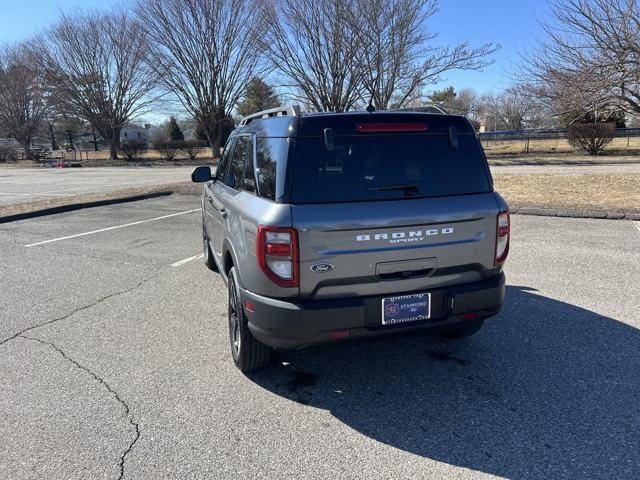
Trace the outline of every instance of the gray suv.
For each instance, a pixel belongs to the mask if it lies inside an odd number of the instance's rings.
[[[228,312],[230,343],[234,362],[243,373],[267,366],[273,348],[297,349],[313,344],[396,334],[419,334],[430,329],[449,338],[462,338],[479,331],[485,319],[498,313],[504,300],[505,280],[502,268],[508,254],[510,222],[507,204],[495,191],[486,159],[470,122],[461,116],[403,111],[304,114],[294,107],[266,111],[244,118],[227,143],[215,174],[207,167],[199,167],[192,173],[193,182],[204,182],[202,209],[205,264],[220,273],[228,288]]]

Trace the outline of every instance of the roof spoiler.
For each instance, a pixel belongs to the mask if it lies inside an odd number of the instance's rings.
[[[248,125],[252,121],[256,119],[262,119],[275,117],[292,116],[300,116],[301,112],[300,107],[296,105],[291,106],[283,106],[257,112],[253,114],[243,117],[240,121],[238,127]]]

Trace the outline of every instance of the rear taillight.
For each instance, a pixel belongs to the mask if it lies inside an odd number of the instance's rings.
[[[292,228],[279,227],[259,226],[257,237],[257,257],[259,265],[266,276],[279,286],[288,287],[294,287],[298,286],[298,242],[297,231]]]
[[[510,232],[510,216],[509,212],[500,212],[497,217],[496,247],[494,264],[497,266],[503,264],[509,254]]]

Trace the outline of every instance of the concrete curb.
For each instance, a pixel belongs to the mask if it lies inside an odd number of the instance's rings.
[[[601,211],[586,211],[559,209],[552,209],[530,208],[522,207],[524,208],[510,208],[511,214],[530,215],[555,217],[578,218],[605,219],[612,220],[621,220],[640,221],[640,213],[603,212]]]
[[[88,201],[57,206],[36,210],[13,214],[0,217],[0,224],[21,220],[61,213],[82,209],[122,203],[144,200],[173,194],[173,190],[161,190],[140,194],[93,201]]]

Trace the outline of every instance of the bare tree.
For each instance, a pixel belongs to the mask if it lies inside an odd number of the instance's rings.
[[[137,14],[152,41],[151,53],[148,64],[154,75],[158,78],[163,89],[177,96],[185,109],[202,125],[214,153],[214,157],[218,157],[225,123],[238,101],[242,97],[249,82],[253,77],[262,75],[264,70],[256,40],[264,35],[264,23],[260,6],[249,0],[135,0]]]
[[[291,96],[304,105],[307,104],[319,111],[331,111],[340,112],[350,110],[361,97],[363,89],[363,77],[357,58],[357,53],[362,47],[353,30],[352,16],[356,6],[356,0],[275,0],[265,5],[265,14],[270,28],[264,37],[263,45],[272,65],[283,77],[283,85],[291,90]]]
[[[515,84],[496,95],[492,94],[486,94],[482,100],[483,106],[481,107],[483,111],[487,116],[488,123],[487,128],[494,130],[520,130],[531,126],[532,120],[537,119],[539,114],[538,109],[538,105],[535,99],[530,93],[528,86]]]
[[[144,112],[152,100],[149,96],[156,80],[142,69],[148,52],[146,35],[139,23],[123,12],[115,13],[92,13],[76,15],[62,15],[60,21],[34,49],[40,60],[47,79],[51,83],[55,97],[63,103],[66,111],[89,122],[109,145],[111,159],[117,159],[121,128],[136,116]]]
[[[438,0],[357,0],[357,14],[352,19],[360,48],[357,57],[364,80],[364,87],[370,96],[372,104],[378,109],[397,108],[404,106],[418,90],[428,85],[437,83],[443,74],[452,70],[480,70],[492,62],[487,57],[500,47],[489,42],[475,49],[465,42],[452,46],[437,47],[433,44],[438,35],[427,31],[426,23],[438,10]]]
[[[543,25],[547,37],[535,51],[525,56],[522,74],[533,79],[540,95],[546,98],[551,105],[558,110],[556,114],[575,118],[567,118],[567,123],[580,120],[580,116],[588,114],[596,119],[604,112],[626,111],[636,114],[640,113],[640,3],[636,0],[555,0],[550,4],[554,20]]]
[[[33,65],[25,45],[18,45],[4,48],[0,51],[0,127],[19,142],[24,149],[26,159],[32,159],[30,147],[35,132],[45,119],[49,110],[48,105],[46,87],[41,74]]]

